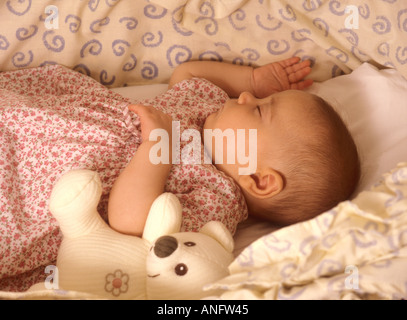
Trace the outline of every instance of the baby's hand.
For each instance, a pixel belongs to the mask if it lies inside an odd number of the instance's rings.
[[[171,142],[172,120],[171,116],[160,111],[151,106],[137,105],[131,105],[127,108],[131,111],[135,113],[139,116],[141,125],[141,133],[143,142],[149,141],[149,137],[152,130],[157,129],[162,129],[167,131],[169,137]]]
[[[252,79],[252,86],[255,96],[259,98],[264,98],[269,96],[274,93],[290,89],[297,90],[302,90],[312,85],[313,81],[309,79],[307,80],[303,80],[311,71],[309,59],[300,63],[300,58],[296,57],[295,57],[262,66],[253,70]]]

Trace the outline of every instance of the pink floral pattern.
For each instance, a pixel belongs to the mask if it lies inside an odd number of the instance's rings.
[[[135,153],[140,142],[137,116],[129,113],[127,107],[130,101],[112,92],[90,78],[60,66],[48,66],[39,68],[0,73],[0,271],[0,290],[23,291],[36,282],[46,279],[45,266],[55,263],[61,235],[57,222],[48,211],[48,201],[53,185],[62,174],[73,169],[85,168],[97,171],[101,175],[103,194],[98,208],[102,217],[106,219],[107,198],[113,182]],[[183,230],[197,230],[208,220],[221,220],[233,233],[238,223],[247,217],[247,208],[239,188],[233,181],[211,165],[181,165],[174,165],[167,183],[166,190],[172,192],[178,196],[183,206]],[[195,79],[190,81],[184,81],[160,97],[138,102],[155,106],[168,113],[181,122],[181,129],[190,128],[201,130],[206,117],[221,106],[228,96],[221,90],[207,81]]]

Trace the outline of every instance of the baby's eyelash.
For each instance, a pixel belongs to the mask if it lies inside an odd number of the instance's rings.
[[[260,116],[262,116],[261,110],[259,105],[258,104],[257,108],[259,112]]]

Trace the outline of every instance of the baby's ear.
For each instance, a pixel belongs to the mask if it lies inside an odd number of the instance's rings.
[[[239,176],[239,185],[247,192],[254,197],[258,199],[265,199],[273,197],[281,192],[284,188],[284,180],[282,174],[275,170],[271,168],[259,169],[255,174],[249,175],[245,175]]]

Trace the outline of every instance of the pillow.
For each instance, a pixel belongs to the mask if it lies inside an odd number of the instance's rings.
[[[308,91],[321,97],[331,104],[346,122],[359,150],[362,166],[362,177],[355,195],[371,186],[380,180],[382,174],[394,168],[399,162],[407,161],[407,82],[400,73],[393,69],[379,70],[366,62],[349,75],[345,75],[328,80],[322,83],[315,83]]]

